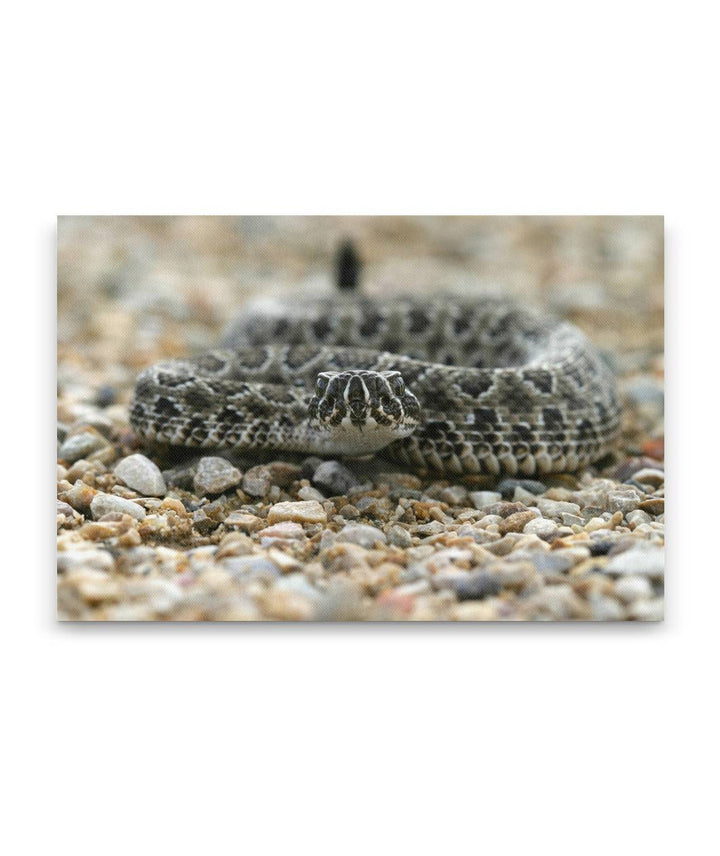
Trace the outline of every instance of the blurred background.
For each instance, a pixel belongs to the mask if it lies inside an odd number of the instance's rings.
[[[369,294],[458,292],[503,294],[540,306],[577,323],[600,347],[617,370],[626,407],[623,445],[627,453],[662,457],[663,420],[663,278],[664,234],[662,217],[352,217],[348,216],[224,217],[69,217],[58,219],[58,384],[61,421],[71,423],[99,404],[121,420],[138,370],[159,358],[185,354],[215,346],[225,327],[250,297],[273,294],[288,298],[332,292],[335,256],[342,241],[351,240],[362,258],[361,288]]]

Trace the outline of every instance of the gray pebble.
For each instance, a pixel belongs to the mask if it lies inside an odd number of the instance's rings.
[[[591,595],[589,599],[592,620],[601,621],[619,621],[624,619],[624,611],[620,604],[614,598],[603,595]]]
[[[473,573],[464,578],[457,581],[454,586],[455,592],[459,600],[478,600],[490,596],[494,596],[500,593],[502,589],[502,582],[496,574],[481,570]]]
[[[619,578],[615,584],[615,592],[620,599],[627,603],[633,602],[637,600],[645,600],[651,598],[653,593],[652,585],[647,577],[641,576],[628,575],[624,577]]]
[[[656,488],[664,484],[665,478],[664,472],[655,468],[644,468],[634,473],[633,479],[637,482],[651,485]]]
[[[545,498],[539,498],[536,505],[544,517],[559,519],[563,513],[574,515],[579,515],[580,511],[580,506],[576,503],[552,500]]]
[[[268,467],[264,465],[259,465],[251,468],[244,475],[242,481],[242,490],[250,496],[257,497],[263,497],[267,495],[273,485],[272,480],[272,475]]]
[[[144,496],[165,496],[167,489],[161,472],[157,466],[143,454],[133,454],[119,461],[114,470],[115,475],[126,485]]]
[[[222,492],[239,484],[242,478],[242,473],[225,459],[220,457],[202,457],[199,462],[193,481],[194,488],[198,495],[217,494]]]
[[[478,510],[494,504],[502,500],[502,496],[499,492],[483,491],[477,491],[469,493],[469,499]]]
[[[276,564],[264,555],[248,555],[244,556],[231,557],[224,560],[223,564],[226,570],[234,577],[245,579],[261,579],[270,580],[278,578],[281,574],[280,570]]]
[[[347,523],[337,534],[337,542],[348,542],[357,544],[367,549],[372,549],[378,541],[384,544],[387,542],[387,537],[382,531],[370,525],[358,523]]]
[[[642,543],[636,547],[631,548],[613,556],[603,570],[608,574],[629,575],[644,575],[652,579],[659,579],[663,577],[664,571],[664,551],[661,547]]]
[[[573,563],[572,557],[556,552],[543,553],[538,551],[532,551],[528,557],[538,572],[542,574],[554,574],[565,573],[572,567]]]
[[[563,525],[568,526],[579,525],[583,525],[585,522],[584,518],[576,514],[569,513],[564,511],[561,515],[561,520]]]
[[[145,509],[133,501],[129,500],[110,494],[99,493],[91,500],[90,507],[94,519],[97,520],[106,514],[113,512],[117,512],[130,515],[138,520],[143,520],[146,515]]]
[[[58,457],[63,460],[72,463],[82,458],[86,458],[93,453],[103,448],[108,446],[108,441],[98,433],[94,431],[85,431],[67,438],[62,444],[58,452]]]
[[[314,500],[322,503],[325,499],[324,495],[316,489],[310,486],[303,486],[298,491],[298,497],[302,500],[309,501]]]
[[[312,477],[312,482],[331,496],[339,496],[347,494],[351,488],[360,486],[360,482],[353,472],[337,461],[332,460],[321,463],[316,469]]]
[[[517,479],[510,478],[502,480],[497,487],[498,492],[500,492],[503,498],[507,500],[513,499],[516,489],[519,488],[533,496],[544,493],[547,489],[546,485],[538,481],[529,479]]]
[[[402,548],[407,548],[412,546],[412,537],[406,529],[396,523],[389,530],[387,537],[390,544]]]
[[[114,561],[112,556],[108,551],[100,549],[72,549],[74,550],[60,551],[57,555],[57,567],[58,573],[66,573],[79,570],[112,571],[114,567]]]
[[[460,485],[454,485],[445,488],[441,491],[439,496],[440,500],[450,505],[459,505],[465,502],[468,496],[468,492],[466,488]]]
[[[554,534],[558,528],[557,524],[551,520],[543,518],[536,518],[529,521],[524,527],[523,532],[527,534],[534,534],[542,538],[546,538]]]
[[[642,498],[635,489],[629,489],[624,491],[612,491],[607,494],[607,505],[609,511],[614,512],[619,510],[625,515],[637,509]]]

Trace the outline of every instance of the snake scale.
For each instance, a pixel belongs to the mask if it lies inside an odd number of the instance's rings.
[[[449,474],[532,475],[575,471],[603,457],[611,448],[619,430],[620,412],[613,372],[586,338],[576,327],[499,297],[420,299],[416,297],[380,299],[340,293],[335,297],[302,302],[255,302],[228,330],[219,349],[190,358],[162,361],[139,375],[131,408],[131,423],[142,441],[178,446],[255,452],[284,451],[361,457],[376,452],[415,469],[441,471]]]

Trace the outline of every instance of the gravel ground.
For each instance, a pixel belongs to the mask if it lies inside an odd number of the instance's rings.
[[[469,218],[463,217],[77,218],[60,218],[58,240],[58,455],[57,482],[58,616],[64,620],[662,620],[663,614],[664,525],[663,406],[663,227],[661,218]],[[344,237],[354,238],[365,261],[363,283],[368,293],[435,292],[437,288],[505,294],[550,309],[579,325],[602,348],[617,369],[625,411],[622,439],[615,459],[577,475],[533,480],[474,477],[454,481],[402,470],[390,462],[322,461],[316,457],[265,460],[159,453],[141,448],[128,425],[128,406],[136,373],[158,358],[184,355],[214,345],[245,300],[258,294],[315,294],[332,290],[332,253]]]

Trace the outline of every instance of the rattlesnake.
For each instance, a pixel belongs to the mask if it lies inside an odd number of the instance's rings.
[[[335,297],[304,302],[256,303],[226,332],[221,348],[195,357],[160,362],[139,375],[129,417],[136,432],[144,441],[180,446],[245,451],[291,451],[333,456],[363,456],[377,452],[412,467],[454,473],[530,475],[577,470],[608,453],[619,430],[620,412],[613,373],[596,350],[576,327],[498,297],[377,299],[342,293]]]

